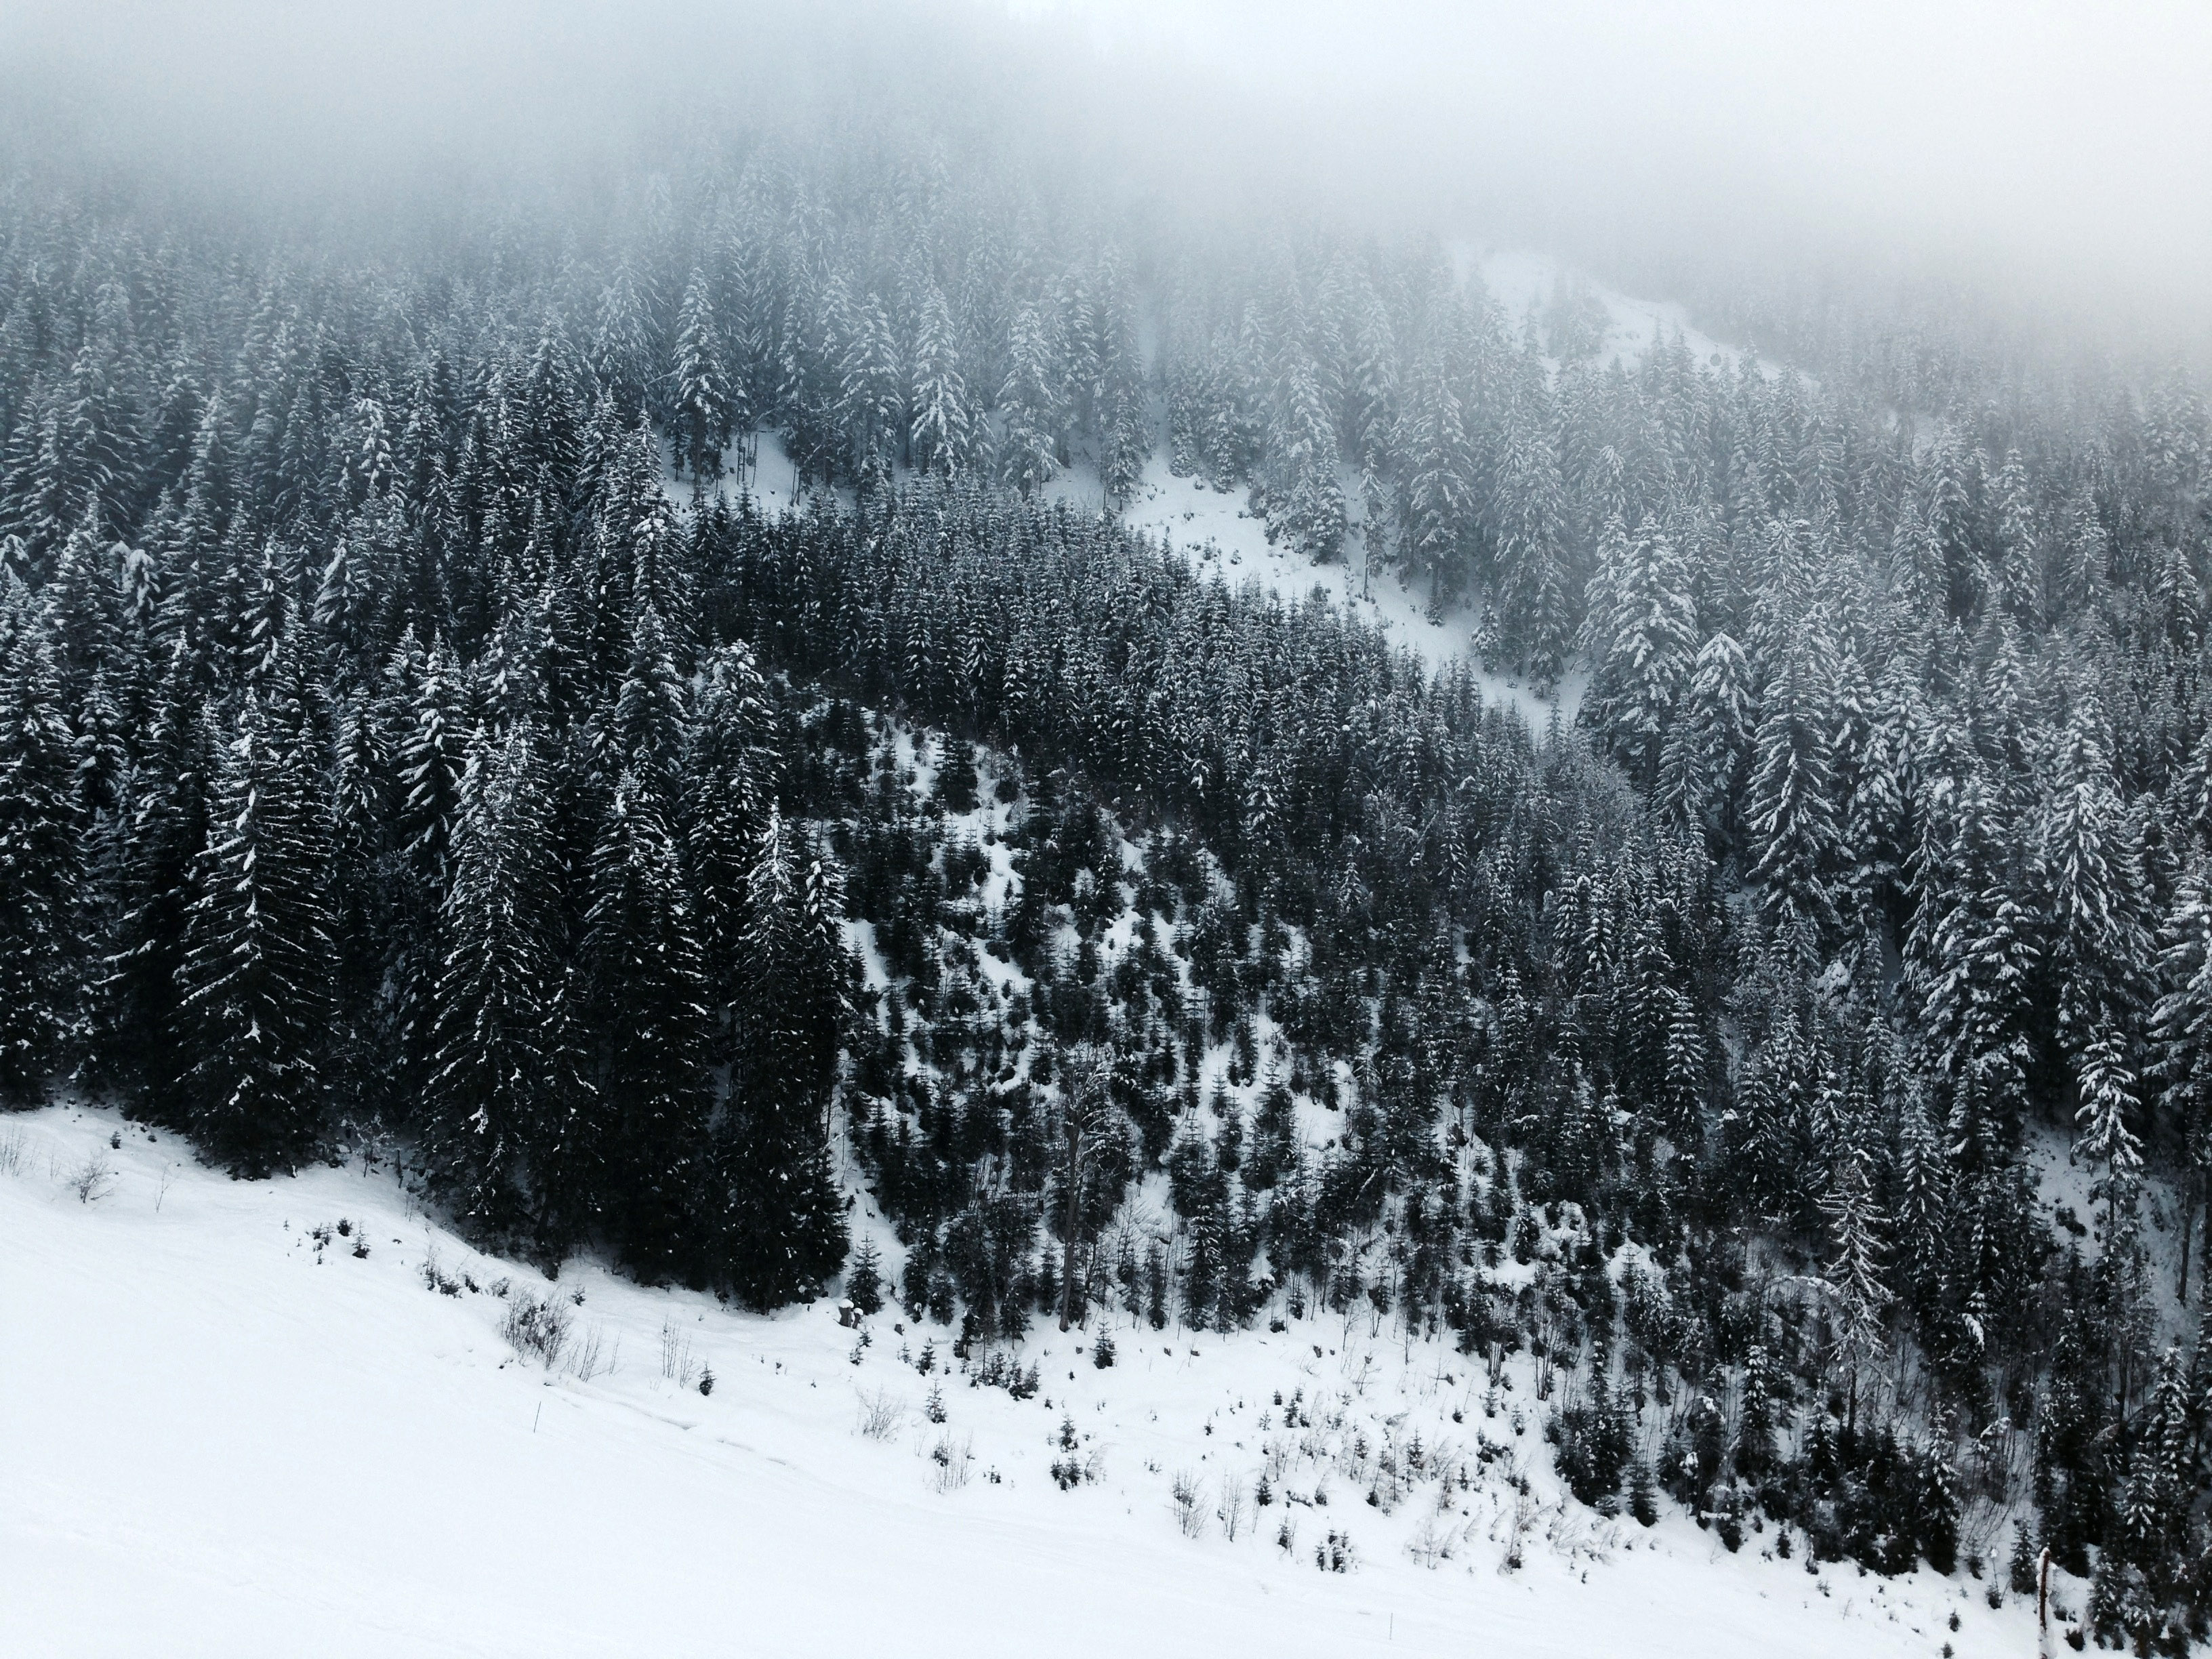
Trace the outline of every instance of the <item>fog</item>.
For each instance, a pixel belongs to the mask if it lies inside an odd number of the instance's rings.
[[[1625,4],[1574,0],[1544,5],[1176,3],[1171,0],[1072,0],[1033,10],[1078,21],[1099,48],[1134,64],[1152,58],[1221,77],[1264,108],[1297,110],[1324,164],[1367,172],[1370,184],[1397,196],[1407,181],[1540,237],[1547,229],[1583,245],[1639,241],[1655,248],[1724,246],[1910,258],[2081,297],[2200,307],[2212,294],[2212,7],[2179,3],[2089,8],[2018,0],[2001,3]]]
[[[0,86],[18,112],[11,144],[61,134],[131,169],[163,167],[203,185],[344,199],[381,186],[407,195],[429,176],[470,179],[646,164],[713,120],[938,123],[1060,153],[1108,146],[1126,179],[1216,210],[1261,194],[1356,222],[1529,243],[1652,277],[1727,263],[1941,277],[2102,323],[2148,323],[2167,338],[2198,338],[2212,294],[2212,7],[2180,3],[2086,8],[2053,3],[1634,4],[1322,4],[1312,0],[887,0],[777,8],[554,0],[304,8],[254,3],[169,6],[17,0],[0,15]]]

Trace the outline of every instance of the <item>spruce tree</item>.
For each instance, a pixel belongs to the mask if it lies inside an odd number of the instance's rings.
[[[293,709],[248,687],[228,730],[216,740],[206,841],[196,862],[184,932],[178,1018],[191,1127],[204,1155],[240,1174],[256,1177],[296,1168],[312,1154],[322,1133],[332,942],[322,894],[331,850],[313,755],[306,750]]]
[[[686,288],[678,316],[672,382],[675,452],[678,468],[702,487],[720,477],[723,471],[723,454],[731,441],[734,400],[724,362],[709,286],[703,272],[695,270]]]
[[[1832,751],[1829,726],[1831,681],[1824,639],[1816,624],[1765,694],[1745,805],[1747,838],[1763,911],[1778,936],[1797,933],[1817,949],[1832,937],[1838,921],[1832,890],[1840,843],[1832,787]]]
[[[625,769],[609,798],[591,855],[582,954],[588,974],[587,1036],[594,1059],[590,1078],[599,1097],[610,1147],[605,1194],[608,1225],[625,1261],[648,1279],[696,1273],[701,1267],[698,1206],[709,1109],[707,986],[695,930],[696,917],[675,842],[658,794]]]
[[[13,572],[0,574],[10,614],[0,668],[0,1102],[17,1105],[36,1103],[60,1062],[78,1016],[79,927],[82,854],[71,741],[54,653]]]
[[[1008,347],[1009,367],[998,398],[1004,424],[1000,447],[1000,464],[1005,483],[1025,497],[1032,495],[1056,473],[1060,410],[1059,390],[1042,325],[1034,307],[1024,307],[1017,316]]]
[[[716,1177],[726,1218],[721,1268],[733,1289],[751,1305],[766,1308],[814,1294],[842,1262],[848,1243],[842,1207],[829,1165],[824,1121],[838,1061],[846,1003],[844,951],[840,927],[842,906],[836,872],[823,854],[770,806],[747,882],[747,923],[742,943],[744,983],[739,1005],[740,1063],[732,1073],[732,1097],[716,1148]]]
[[[1974,1165],[1990,1153],[1992,1135],[2015,1120],[2030,1048],[2028,1024],[2038,948],[2016,892],[2018,857],[1986,782],[1977,770],[1966,779],[1955,804],[1939,884],[1929,885],[1915,925],[1911,954],[1915,988],[1924,1000],[1924,1025],[1937,1073],[1952,1087],[1950,1124],[1955,1150]]]
[[[918,470],[957,477],[965,469],[970,457],[972,419],[966,382],[960,367],[957,333],[942,291],[932,283],[924,300],[913,360],[913,418],[908,435],[914,464]]]
[[[720,647],[707,655],[682,757],[683,822],[686,860],[698,907],[697,935],[726,1060],[735,1060],[738,1035],[731,1012],[739,999],[745,976],[743,942],[747,930],[747,888],[757,837],[766,817],[775,775],[775,735],[766,688],[750,651],[740,644]]]
[[[550,1163],[558,1153],[562,1105],[580,1088],[567,1012],[558,1006],[562,955],[559,892],[547,787],[536,729],[523,724],[495,742],[478,734],[464,772],[453,841],[453,877],[441,915],[441,966],[437,984],[434,1046],[423,1115],[423,1151],[434,1181],[459,1218],[481,1235],[512,1238],[543,1210],[538,1183],[559,1184]]]
[[[1597,661],[1577,718],[1595,728],[1635,781],[1649,790],[1659,773],[1663,743],[1698,661],[1695,609],[1687,568],[1664,527],[1646,520],[1631,538],[1616,520],[1607,530],[1603,565],[1590,584],[1588,633]]]
[[[1654,804],[1676,821],[1701,833],[1709,848],[1717,855],[1734,845],[1742,777],[1753,747],[1753,692],[1749,664],[1740,645],[1726,633],[1715,633],[1698,648],[1692,677],[1680,711],[1661,745]]]
[[[1563,670],[1575,635],[1577,612],[1565,542],[1565,514],[1556,455],[1544,434],[1516,422],[1508,441],[1497,483],[1497,637],[1541,687],[1551,686]]]

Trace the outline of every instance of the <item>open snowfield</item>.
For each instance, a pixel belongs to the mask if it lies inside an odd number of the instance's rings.
[[[1558,1504],[1525,1373],[1486,1417],[1480,1367],[1381,1322],[1328,1316],[1227,1338],[1121,1326],[1111,1370],[1091,1364],[1097,1332],[1031,1336],[1041,1389],[1028,1401],[945,1371],[947,1333],[908,1328],[888,1306],[859,1346],[828,1301],[764,1319],[570,1263],[552,1287],[532,1270],[483,1258],[424,1217],[386,1171],[328,1168],[253,1185],[200,1169],[183,1146],[100,1112],[60,1108],[0,1123],[0,1649],[10,1655],[1241,1655],[1780,1656],[2018,1655],[2034,1651],[2025,1607],[1991,1612],[1969,1581],[1884,1580],[1761,1557],[1771,1531],[1732,1557],[1673,1509],[1652,1532]],[[552,1291],[570,1322],[567,1348],[551,1368],[502,1340],[501,1318],[525,1296]],[[1332,1529],[1352,1540],[1348,1572],[1316,1569]],[[1171,1492],[1178,1475],[1199,1494],[1183,1526]],[[1055,1461],[1088,1471],[1071,1491],[1052,1477]],[[1500,1570],[1518,1518],[1524,1565]],[[1253,1502],[1257,1477],[1272,1468],[1270,1505]],[[1532,1477],[1525,1504],[1506,1481],[1516,1468]]]

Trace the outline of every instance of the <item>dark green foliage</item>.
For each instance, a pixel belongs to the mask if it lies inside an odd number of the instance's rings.
[[[295,1168],[313,1154],[325,1131],[324,1093],[332,945],[321,890],[330,854],[320,780],[296,706],[249,688],[243,693],[232,737],[205,744],[215,755],[207,837],[194,866],[184,928],[176,1017],[189,1126],[207,1157],[241,1173],[258,1176]]]
[[[63,1059],[76,1012],[80,958],[75,915],[82,860],[80,811],[73,789],[72,749],[54,657],[41,634],[28,596],[12,571],[0,574],[6,613],[0,619],[0,1104],[36,1104]]]
[[[587,988],[591,1084],[602,1105],[609,1179],[623,1196],[616,1222],[618,1247],[635,1269],[651,1277],[674,1273],[700,1249],[694,1194],[702,1178],[710,1097],[707,1069],[709,1019],[705,975],[672,836],[654,794],[626,770],[608,800],[589,871],[589,900],[580,950]]]

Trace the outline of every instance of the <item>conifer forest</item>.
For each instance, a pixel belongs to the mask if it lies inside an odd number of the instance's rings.
[[[1669,327],[1624,353],[1589,283],[1565,274],[1527,306],[1496,295],[1443,228],[1381,234],[1289,203],[1207,214],[957,124],[781,127],[738,119],[688,132],[580,204],[528,196],[370,226],[133,181],[49,146],[0,167],[0,1095],[13,1109],[98,1102],[246,1182],[374,1156],[465,1238],[548,1270],[580,1255],[753,1311],[847,1301],[1021,1389],[1023,1342],[1042,1331],[1289,1333],[1363,1309],[1484,1369],[1534,1363],[1534,1419],[1575,1503],[1632,1525],[1684,1514],[1734,1552],[1754,1526],[1820,1563],[2031,1595],[2047,1559],[2087,1586],[2078,1623],[2096,1644],[2181,1654],[2212,1618],[2212,1353],[2197,1340],[2212,1266],[2212,418],[2186,363],[2072,352],[1923,306],[1750,275],[1682,295],[1725,354]],[[1263,526],[1273,580],[1130,518],[1162,477],[1202,485]],[[1389,586],[1456,643],[1425,652],[1342,594]]]

